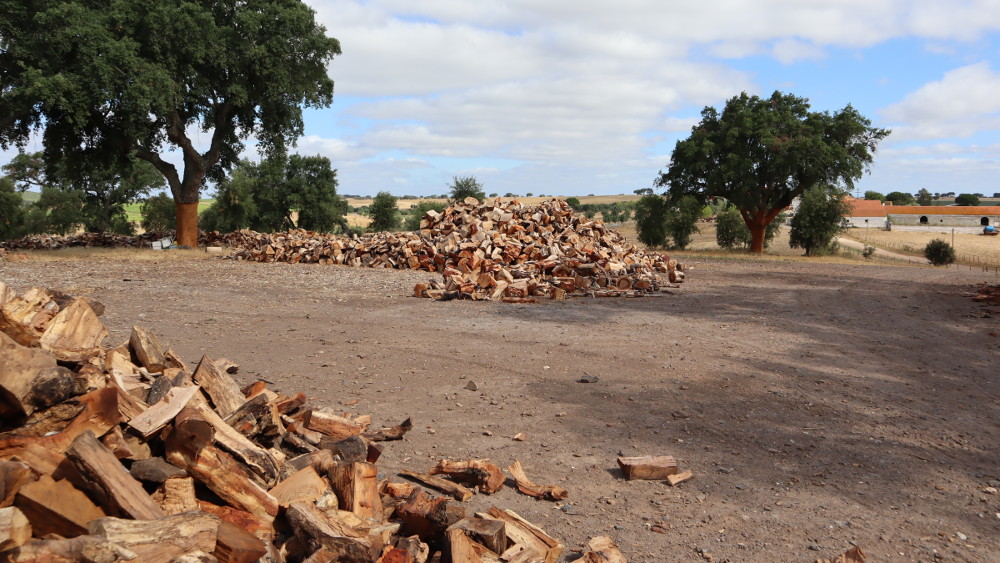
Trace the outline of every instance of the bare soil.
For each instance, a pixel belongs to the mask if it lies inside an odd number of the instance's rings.
[[[237,360],[242,383],[262,378],[284,393],[305,392],[315,401],[349,413],[371,413],[377,426],[412,417],[416,428],[401,442],[390,443],[378,465],[386,477],[403,468],[426,470],[439,458],[487,457],[504,466],[518,458],[536,483],[557,483],[571,491],[566,503],[535,501],[507,488],[492,497],[477,495],[468,504],[476,511],[493,504],[513,509],[577,550],[593,535],[611,534],[631,561],[808,561],[837,555],[857,543],[873,561],[1000,561],[1000,487],[998,363],[1000,307],[975,304],[968,296],[977,282],[997,282],[995,275],[929,268],[723,259],[694,262],[686,285],[672,294],[639,299],[580,300],[532,305],[433,301],[409,297],[413,285],[431,274],[309,265],[253,264],[220,260],[92,258],[0,264],[0,279],[19,290],[41,285],[101,300],[113,341],[124,341],[133,323],[150,328],[192,364],[203,354]],[[658,481],[625,481],[614,463],[618,455],[673,454],[696,478],[675,488]],[[577,382],[585,373],[600,378],[595,383]]]

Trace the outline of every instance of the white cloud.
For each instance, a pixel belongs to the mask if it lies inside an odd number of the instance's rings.
[[[772,53],[775,59],[785,64],[789,64],[805,60],[816,60],[824,58],[825,54],[824,50],[813,43],[791,38],[778,40],[772,47]]]
[[[980,131],[1000,128],[1000,98],[997,94],[1000,89],[1000,75],[992,71],[988,62],[984,61],[949,71],[940,80],[927,83],[897,103],[884,108],[881,113],[890,121],[901,125],[893,127],[895,140],[949,137],[968,137]]]

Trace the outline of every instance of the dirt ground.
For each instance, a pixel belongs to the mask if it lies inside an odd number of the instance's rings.
[[[468,503],[476,511],[493,504],[515,510],[562,540],[570,553],[596,534],[615,538],[630,561],[809,561],[838,555],[856,543],[874,561],[1000,561],[1000,488],[998,360],[1000,353],[1000,306],[981,306],[968,297],[977,282],[998,283],[996,275],[919,267],[719,259],[694,262],[686,286],[669,294],[639,299],[580,300],[532,305],[433,301],[409,297],[413,284],[432,274],[308,265],[260,265],[220,260],[152,259],[101,259],[0,263],[0,279],[21,291],[36,284],[102,300],[113,341],[124,341],[132,324],[147,326],[191,364],[204,354],[238,361],[241,383],[264,378],[281,392],[306,392],[314,401],[350,413],[371,413],[377,426],[412,417],[416,427],[403,441],[390,443],[378,465],[386,477],[403,468],[426,470],[439,458],[487,457],[505,467],[518,458],[535,482],[559,484],[571,491],[566,503],[536,501],[507,488],[490,498],[479,494]],[[658,481],[625,481],[614,463],[618,455],[673,454],[696,478],[675,488]],[[599,377],[596,383],[577,382],[585,374]],[[510,439],[522,431],[527,441]]]

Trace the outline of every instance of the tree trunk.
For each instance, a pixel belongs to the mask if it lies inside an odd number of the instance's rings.
[[[751,241],[750,252],[757,254],[763,254],[766,240],[766,231],[768,226],[785,206],[782,206],[771,209],[763,210],[755,210],[751,212],[740,211],[751,234]]]
[[[196,248],[198,243],[198,237],[197,214],[198,203],[185,203],[177,202],[176,207],[176,221],[177,225],[176,240],[178,245],[187,246],[192,248]]]

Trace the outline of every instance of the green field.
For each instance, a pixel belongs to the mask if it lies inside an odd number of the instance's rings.
[[[125,208],[128,220],[134,223],[139,223],[142,219],[140,210],[141,208],[141,203],[135,203],[131,204],[127,204]],[[214,203],[215,199],[203,199],[199,201],[198,209],[199,215]]]

